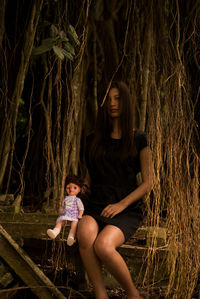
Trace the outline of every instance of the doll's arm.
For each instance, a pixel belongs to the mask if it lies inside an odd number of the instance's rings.
[[[84,206],[82,202],[78,197],[77,199],[77,204],[79,212],[78,215],[78,219],[81,219],[84,212]]]
[[[78,219],[81,219],[84,212],[84,210],[79,210]]]

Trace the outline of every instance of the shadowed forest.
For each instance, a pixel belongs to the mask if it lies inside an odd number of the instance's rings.
[[[169,275],[166,298],[192,298],[193,294],[199,299],[200,239],[199,196],[200,144],[199,136],[200,114],[200,0],[185,1],[181,0],[95,0],[60,1],[56,0],[16,0],[1,0],[0,19],[0,193],[21,196],[23,212],[51,212],[58,208],[64,194],[65,177],[69,174],[85,175],[85,139],[93,131],[99,105],[103,105],[107,88],[113,79],[121,79],[128,84],[134,99],[134,118],[135,126],[147,132],[153,155],[154,185],[152,192],[146,198],[147,225],[157,227],[166,226],[168,234],[168,252],[167,268]],[[149,264],[156,263],[153,240],[148,254]],[[144,284],[148,285],[149,271],[147,266]]]

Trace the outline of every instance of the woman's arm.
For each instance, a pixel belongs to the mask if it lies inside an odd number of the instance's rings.
[[[152,156],[151,151],[149,147],[144,147],[140,152],[140,160],[142,179],[142,183],[132,192],[119,202],[115,204],[111,204],[109,205],[102,211],[101,216],[108,217],[113,217],[117,214],[121,212],[128,207],[128,206],[144,196],[146,194],[151,191],[151,190],[153,186],[153,181],[152,160]]]
[[[152,161],[152,156],[151,151],[149,147],[146,147],[142,149],[140,153],[140,163],[141,167],[142,183],[137,188],[122,200],[121,203],[124,204],[125,208],[136,201],[141,198],[146,194],[152,190],[153,184],[153,180]]]

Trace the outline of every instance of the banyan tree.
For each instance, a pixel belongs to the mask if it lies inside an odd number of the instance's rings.
[[[106,91],[113,78],[119,78],[128,83],[134,98],[134,125],[147,132],[153,155],[154,167],[154,185],[153,190],[146,199],[147,224],[156,227],[163,225],[168,229],[168,258],[166,262],[169,276],[168,289],[165,298],[190,298],[198,284],[200,257],[199,178],[199,119],[200,38],[200,1],[162,0],[137,1],[131,0],[63,1],[50,0],[20,1],[2,0],[0,14],[0,177],[0,190],[2,194],[9,193],[22,196],[22,204],[25,210],[49,210],[57,208],[63,196],[65,176],[70,173],[84,175],[85,169],[84,153],[86,136],[93,130],[98,107],[104,103]],[[156,263],[154,241],[149,246],[148,264]],[[147,267],[143,283],[148,286],[150,273]]]

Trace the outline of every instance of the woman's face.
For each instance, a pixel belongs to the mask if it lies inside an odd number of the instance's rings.
[[[71,196],[77,195],[80,191],[80,187],[77,185],[73,183],[69,183],[66,187],[67,194]]]
[[[120,104],[120,99],[119,92],[118,88],[111,88],[108,94],[108,113],[111,118],[119,118],[121,113]]]

